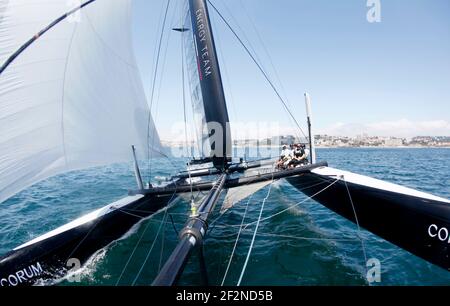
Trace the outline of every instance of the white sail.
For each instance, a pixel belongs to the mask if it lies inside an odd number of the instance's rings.
[[[194,157],[198,157],[202,158],[209,157],[211,153],[209,139],[207,124],[205,114],[203,97],[201,89],[196,44],[193,34],[191,18],[188,1],[185,1],[185,8],[184,29],[186,30],[183,34],[183,42],[184,46],[186,71],[188,78],[188,82],[191,95],[191,101],[193,114],[195,133]]]
[[[72,170],[131,160],[131,145],[135,145],[139,158],[145,158],[148,146],[156,152],[160,151],[160,142],[151,117],[132,49],[131,26],[131,0],[97,0],[55,26],[29,46],[0,76],[0,203],[26,187],[48,177]],[[29,39],[60,16],[86,1],[48,0],[44,1],[24,0],[0,0],[0,66]]]

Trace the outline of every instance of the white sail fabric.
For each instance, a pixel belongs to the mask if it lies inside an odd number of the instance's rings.
[[[136,145],[138,158],[145,158],[148,146],[158,152],[160,148],[160,142],[151,117],[132,49],[131,26],[131,0],[97,0],[55,26],[32,44],[0,75],[0,203],[26,187],[48,177],[72,170],[124,161],[130,161],[132,157],[131,145]],[[86,1],[42,0],[0,0],[0,66],[29,39],[60,16]]]
[[[204,103],[201,89],[199,71],[199,64],[197,56],[197,50],[196,43],[192,29],[191,15],[188,2],[186,0],[185,5],[185,12],[184,29],[187,29],[183,34],[183,40],[186,63],[186,70],[188,77],[189,88],[191,93],[191,101],[193,113],[195,129],[195,134],[194,157],[199,157],[201,158],[210,157],[211,153],[207,124],[205,116]]]

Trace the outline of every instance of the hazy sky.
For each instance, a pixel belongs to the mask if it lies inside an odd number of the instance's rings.
[[[366,16],[368,11],[367,0],[211,0],[247,43],[253,47],[263,65],[288,101],[298,121],[305,127],[304,92],[309,92],[313,102],[314,125],[316,132],[351,135],[366,132],[377,135],[411,136],[421,134],[450,135],[450,0],[381,0],[381,23],[368,23]],[[284,128],[293,127],[276,97],[249,58],[214,12],[210,9],[219,54],[231,122],[279,122]],[[182,103],[180,34],[172,32],[167,44],[167,34],[161,55],[166,57],[162,82],[157,87],[153,112],[162,139],[170,138],[173,123],[183,121]],[[160,17],[167,0],[134,0],[134,44],[146,91],[150,91],[155,48],[159,33]],[[180,5],[184,0],[172,0],[167,27],[180,26]]]

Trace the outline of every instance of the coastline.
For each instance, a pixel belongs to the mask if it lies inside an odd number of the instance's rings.
[[[337,149],[341,148],[346,149],[450,149],[450,146],[360,146],[356,147],[348,146],[317,146],[316,149]]]
[[[450,146],[317,146],[316,144],[316,149],[450,149]],[[257,148],[258,146],[253,144],[251,145],[235,145],[232,147],[241,149],[250,148]],[[184,144],[174,144],[162,143],[166,147],[173,148],[177,148],[184,147]],[[259,148],[266,149],[278,149],[282,146],[260,145]]]

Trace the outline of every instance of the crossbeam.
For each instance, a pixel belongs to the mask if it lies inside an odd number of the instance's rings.
[[[288,177],[299,175],[310,172],[311,170],[322,167],[328,166],[328,162],[322,162],[311,165],[308,165],[297,168],[285,170],[279,170],[262,174],[259,174],[251,176],[235,178],[226,178],[224,188],[228,189],[261,182],[269,180],[276,180]],[[147,189],[129,190],[129,196],[138,195],[164,195],[190,192],[191,190],[200,191],[207,191],[214,187],[215,182],[211,181],[206,182],[201,182],[190,184],[183,183],[182,185],[175,182],[165,187],[155,187]]]

